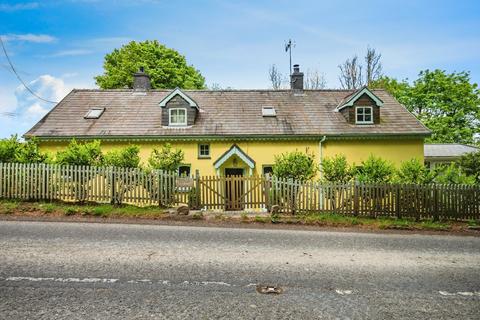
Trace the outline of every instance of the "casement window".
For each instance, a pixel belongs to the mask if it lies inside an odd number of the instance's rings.
[[[262,172],[263,175],[269,174],[270,175],[274,174],[273,173],[273,165],[263,165]]]
[[[189,177],[191,172],[191,166],[189,165],[181,165],[178,169],[178,175],[181,177]]]
[[[187,110],[184,108],[171,108],[173,109],[169,109],[169,125],[172,126],[186,126],[187,124]]]
[[[355,111],[356,115],[356,124],[373,124],[373,107],[356,107]]]
[[[208,144],[199,144],[198,147],[198,157],[201,158],[210,158],[210,145]]]

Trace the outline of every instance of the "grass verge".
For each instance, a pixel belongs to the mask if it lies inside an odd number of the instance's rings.
[[[473,231],[474,227],[480,231],[480,221],[472,220],[463,222],[453,221],[433,221],[429,220],[417,221],[410,219],[398,219],[386,217],[373,218],[348,216],[332,213],[309,213],[293,215],[278,215],[272,216],[264,214],[250,214],[243,212],[234,215],[216,212],[193,211],[189,216],[180,216],[169,213],[168,209],[153,207],[138,207],[125,205],[117,206],[106,204],[73,204],[57,202],[30,202],[11,200],[0,200],[0,214],[11,215],[36,216],[62,216],[79,217],[126,218],[161,219],[180,220],[195,220],[222,223],[243,223],[301,225],[353,228],[384,230],[388,229],[405,230],[450,231]]]

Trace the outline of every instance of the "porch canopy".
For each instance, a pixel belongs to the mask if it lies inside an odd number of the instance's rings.
[[[246,167],[247,165],[249,169],[249,174],[252,175],[255,167],[255,161],[246,154],[238,145],[234,144],[232,147],[223,154],[215,161],[213,165],[217,172],[218,174],[222,165],[226,164],[228,160],[235,156],[245,163]]]

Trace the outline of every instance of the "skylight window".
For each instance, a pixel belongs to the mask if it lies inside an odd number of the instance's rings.
[[[100,117],[103,113],[105,109],[106,108],[91,108],[84,117],[86,119],[96,119],[100,118]]]
[[[262,109],[262,116],[265,117],[276,117],[276,111],[274,107],[272,106],[263,106]]]

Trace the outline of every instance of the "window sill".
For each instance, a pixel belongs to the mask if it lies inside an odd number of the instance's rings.
[[[198,156],[198,159],[201,160],[207,160],[212,158],[209,156]]]

